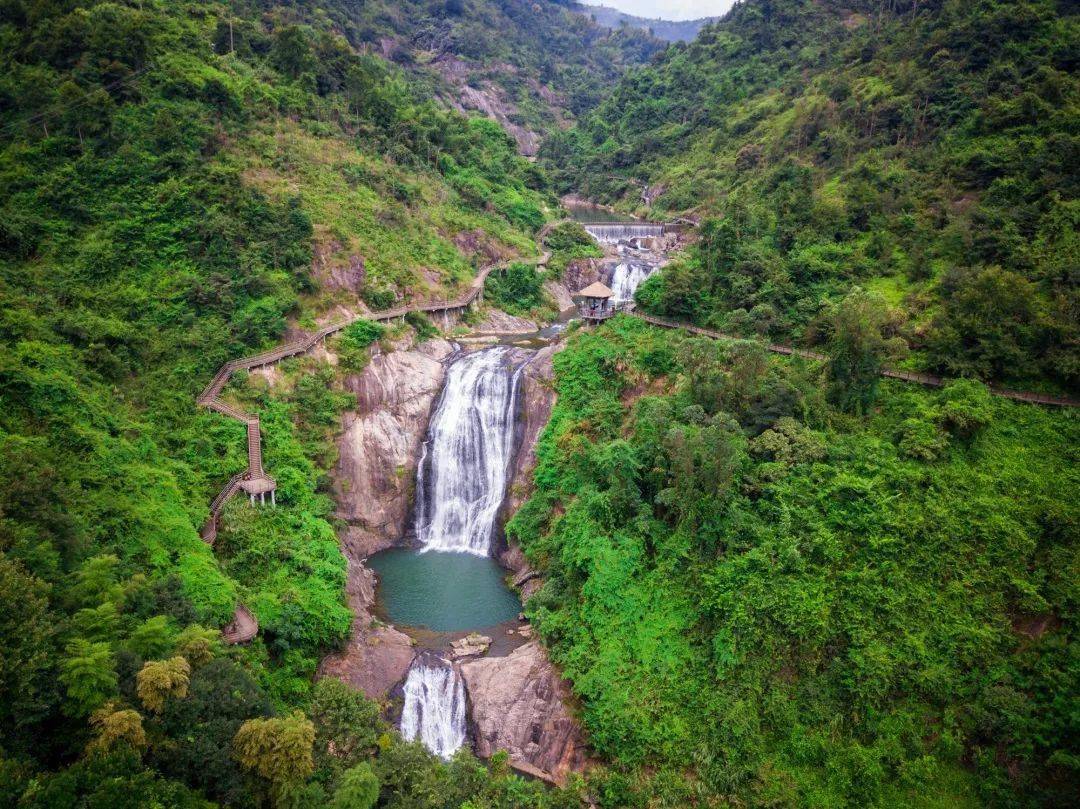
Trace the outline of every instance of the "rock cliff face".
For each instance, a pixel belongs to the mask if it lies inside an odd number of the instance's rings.
[[[377,355],[362,373],[345,379],[345,387],[357,395],[358,412],[346,416],[344,433],[339,443],[339,461],[335,476],[338,514],[349,525],[344,538],[349,558],[360,559],[394,544],[401,536],[407,516],[418,454],[432,406],[442,386],[445,374],[442,362],[453,350],[448,341],[431,340],[412,350]]]
[[[361,374],[346,378],[346,387],[357,395],[359,409],[345,417],[345,431],[339,443],[339,463],[335,474],[338,515],[349,523],[341,539],[348,566],[346,597],[354,614],[352,633],[345,651],[326,657],[320,666],[320,676],[335,676],[363,691],[370,698],[381,699],[404,678],[414,655],[411,638],[393,628],[376,624],[370,611],[375,600],[375,576],[361,561],[369,555],[393,545],[403,534],[418,454],[434,400],[442,386],[445,370],[441,361],[453,351],[451,344],[434,339],[415,349],[376,355]]]
[[[570,695],[568,686],[548,660],[539,643],[531,642],[516,649],[505,657],[483,658],[462,663],[460,668],[467,688],[476,753],[486,758],[499,750],[507,750],[514,765],[561,783],[569,772],[582,769],[587,758],[580,730],[565,705]]]

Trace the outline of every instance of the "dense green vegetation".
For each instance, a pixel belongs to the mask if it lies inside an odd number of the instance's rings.
[[[642,293],[651,308],[738,333],[803,338],[824,302],[858,284],[884,297],[896,309],[895,330],[913,349],[911,364],[952,374],[1074,390],[1080,385],[1078,345],[1077,225],[1079,81],[1076,72],[1080,30],[1075,4],[1041,0],[899,0],[891,3],[771,0],[743,3],[689,45],[671,47],[655,64],[633,71],[574,129],[548,138],[542,156],[562,188],[637,208],[643,184],[655,200],[652,216],[683,212],[724,220],[705,234],[701,254],[657,277]]]
[[[1080,426],[1075,414],[992,400],[980,383],[961,381],[939,392],[885,382],[868,417],[850,417],[827,404],[828,373],[796,361],[770,359],[756,342],[717,343],[654,331],[638,321],[619,319],[598,330],[579,334],[555,360],[558,403],[539,444],[535,494],[508,526],[547,579],[526,609],[581,698],[590,740],[612,767],[595,791],[602,806],[768,805],[883,806],[1068,805],[1078,782],[1074,721],[1080,682],[1077,636],[1078,562],[1077,547]]]
[[[1079,790],[1078,416],[993,399],[978,378],[1066,391],[1077,389],[1077,60],[1080,27],[1074,5],[1050,0],[748,0],[694,42],[665,49],[642,32],[607,32],[550,0],[269,1],[0,0],[0,806],[538,807],[777,806],[1069,806]],[[241,425],[195,407],[195,396],[222,363],[351,312],[461,294],[482,265],[509,262],[488,280],[487,300],[520,315],[551,311],[543,283],[600,251],[578,224],[542,227],[554,214],[553,185],[637,209],[646,184],[657,213],[701,216],[691,248],[638,290],[642,307],[750,337],[792,338],[821,346],[831,359],[823,367],[770,357],[757,341],[703,342],[623,318],[575,336],[555,360],[558,403],[540,442],[533,496],[508,527],[546,581],[526,609],[575,691],[598,771],[558,791],[510,774],[503,754],[483,764],[466,752],[445,764],[392,732],[378,706],[335,681],[314,682],[317,660],[343,643],[351,627],[329,481],[343,412],[356,404],[334,368],[305,356],[235,378],[223,396],[261,419],[266,466],[278,483],[276,509],[229,502],[213,549],[198,537],[211,498],[247,460]],[[362,319],[328,341],[342,371],[357,371],[411,329],[422,340],[437,333],[428,317],[386,326]],[[542,162],[528,163],[498,123],[453,112],[465,83],[497,94],[508,126],[549,133]],[[886,362],[969,376],[933,392],[879,379]],[[224,647],[219,631],[241,603],[259,618],[260,635],[245,647]],[[540,232],[552,258],[543,272],[531,265]]]

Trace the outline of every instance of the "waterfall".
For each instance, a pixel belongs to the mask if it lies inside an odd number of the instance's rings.
[[[432,655],[421,655],[410,668],[404,686],[404,704],[400,727],[403,737],[409,741],[420,740],[429,751],[447,760],[465,743],[466,732],[464,684],[457,672],[447,661]]]
[[[584,224],[584,229],[599,242],[611,244],[628,241],[633,238],[662,236],[664,227],[662,224],[646,223],[620,223]]]
[[[416,521],[417,538],[424,551],[466,552],[484,556],[489,554],[497,516],[504,497],[515,444],[515,415],[520,374],[525,364],[512,362],[515,349],[508,346],[495,346],[459,357],[450,367],[445,385],[428,430],[418,471]]]
[[[612,277],[611,288],[614,294],[613,302],[617,306],[633,302],[635,292],[638,286],[657,269],[657,264],[639,261],[625,261],[617,264]]]

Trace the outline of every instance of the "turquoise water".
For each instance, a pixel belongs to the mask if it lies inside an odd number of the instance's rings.
[[[398,626],[421,627],[442,632],[463,631],[486,628],[516,617],[521,610],[519,599],[506,585],[504,579],[506,573],[493,558],[464,553],[424,552],[399,548],[387,550],[368,558],[367,563],[379,576],[379,597],[389,620]]]

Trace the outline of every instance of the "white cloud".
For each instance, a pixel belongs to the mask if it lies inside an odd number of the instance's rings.
[[[735,0],[580,0],[586,5],[603,5],[616,8],[624,12],[642,17],[672,20],[685,20],[722,15],[734,5]]]

